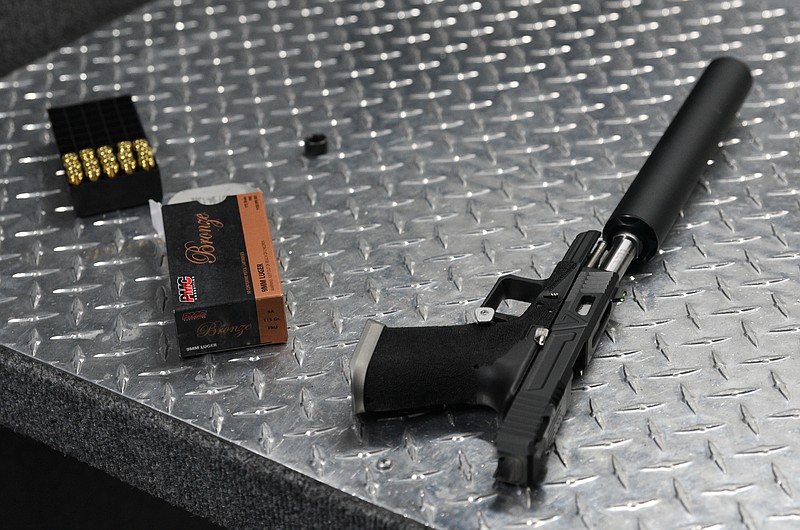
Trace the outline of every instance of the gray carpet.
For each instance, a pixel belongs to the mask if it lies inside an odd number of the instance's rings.
[[[169,502],[224,526],[234,528],[420,528],[418,524],[353,497],[161,413],[12,350],[0,346],[0,424],[46,444]]]
[[[147,3],[141,0],[4,0],[0,9],[0,77],[4,76],[15,69],[26,65],[49,52],[74,40],[103,24]]]

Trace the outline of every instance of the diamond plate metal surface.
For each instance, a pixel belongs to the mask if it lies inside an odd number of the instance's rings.
[[[800,343],[799,233],[800,18],[791,2],[750,1],[611,0],[568,4],[546,0],[305,2],[174,2],[159,1],[0,81],[0,319],[0,342],[390,510],[440,528],[591,527],[790,528],[800,521],[798,350]],[[606,339],[586,376],[574,384],[572,406],[560,432],[544,487],[534,491],[493,486],[495,417],[482,411],[437,413],[366,424],[356,423],[351,412],[347,363],[367,316],[395,325],[461,324],[502,273],[546,276],[576,233],[601,226],[709,59],[729,53],[750,63],[756,82],[717,163],[710,168],[656,260],[624,282],[632,297],[615,311]],[[79,220],[71,210],[45,108],[119,93],[132,92],[158,157],[166,192],[231,181],[251,183],[267,194],[290,322],[290,344],[180,361],[176,352],[163,243],[156,238],[145,207]],[[316,131],[330,136],[331,154],[313,161],[301,157],[300,138]]]

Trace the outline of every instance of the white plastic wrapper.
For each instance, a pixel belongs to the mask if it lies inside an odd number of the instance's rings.
[[[167,199],[166,204],[175,204],[196,201],[202,204],[215,204],[220,202],[227,196],[259,191],[255,188],[247,184],[235,183],[227,183],[218,185],[186,189],[176,193]],[[164,239],[164,231],[163,218],[161,212],[162,203],[150,199],[149,204],[152,225],[161,238]]]

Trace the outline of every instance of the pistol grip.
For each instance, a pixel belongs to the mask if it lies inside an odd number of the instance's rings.
[[[497,322],[487,325],[472,324],[453,326],[393,328],[371,320],[367,323],[351,360],[351,376],[355,413],[396,413],[455,404],[472,405],[478,404],[479,383],[478,370],[493,363],[523,337],[528,326],[522,318],[506,322]]]

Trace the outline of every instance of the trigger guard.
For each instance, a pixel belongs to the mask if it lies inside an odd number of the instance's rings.
[[[540,280],[535,280],[514,275],[509,275],[499,278],[481,305],[483,307],[489,307],[496,311],[500,304],[504,301],[508,299],[531,303],[540,295],[544,288],[544,282]]]

